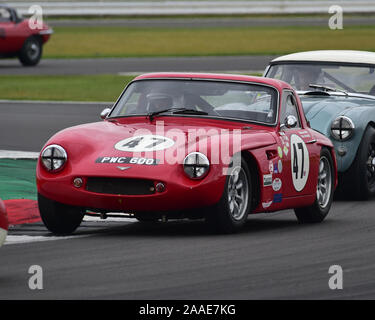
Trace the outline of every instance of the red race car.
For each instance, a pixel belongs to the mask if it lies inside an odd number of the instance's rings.
[[[139,76],[128,85],[112,108],[103,110],[101,116],[105,121],[77,126],[60,131],[48,141],[41,151],[36,171],[39,209],[43,222],[50,231],[56,234],[69,234],[77,228],[86,212],[96,212],[105,218],[108,213],[121,212],[142,221],[175,218],[205,218],[210,225],[222,232],[233,232],[243,226],[249,213],[270,212],[294,207],[299,222],[321,222],[329,211],[337,180],[335,155],[332,144],[328,138],[310,128],[304,116],[300,101],[292,87],[282,81],[257,77],[217,74],[159,73]]]
[[[15,9],[5,6],[0,5],[0,57],[18,57],[21,63],[25,66],[33,66],[39,63],[42,53],[42,46],[49,40],[50,36],[53,32],[45,23],[39,28],[34,29],[30,28],[28,19],[24,19],[18,15]]]
[[[8,227],[8,223],[5,205],[4,204],[0,198],[0,247],[2,246],[5,241],[7,235]]]

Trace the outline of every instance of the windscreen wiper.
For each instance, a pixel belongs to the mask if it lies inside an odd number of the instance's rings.
[[[173,114],[189,114],[204,115],[208,115],[208,113],[207,112],[193,109],[188,109],[182,108],[182,109],[174,111]]]
[[[316,89],[320,89],[326,92],[332,91],[335,92],[341,92],[345,94],[346,95],[348,95],[347,91],[323,85],[315,84],[309,84],[309,87]]]
[[[181,108],[171,107],[173,108],[169,108],[153,112],[151,112],[147,114],[147,118],[152,122],[152,121],[155,117],[159,115],[167,112],[171,112],[174,114],[192,114],[207,115],[208,113],[206,112],[193,109]]]

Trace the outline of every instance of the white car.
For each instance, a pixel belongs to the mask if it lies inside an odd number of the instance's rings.
[[[289,54],[272,60],[263,76],[285,81],[294,87],[297,91],[302,103],[305,115],[312,128],[331,139],[335,147],[339,176],[339,190],[346,196],[358,199],[367,199],[375,195],[375,52],[340,50],[323,50]]]

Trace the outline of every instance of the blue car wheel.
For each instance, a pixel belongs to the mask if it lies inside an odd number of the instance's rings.
[[[341,192],[346,197],[354,198],[360,200],[366,200],[375,195],[375,129],[369,125],[365,132],[362,140],[357,152],[357,154],[349,170],[342,175],[339,184],[341,187]]]

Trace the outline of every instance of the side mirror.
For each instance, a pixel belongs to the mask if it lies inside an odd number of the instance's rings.
[[[110,108],[106,108],[101,112],[100,116],[102,120],[103,118],[103,120],[106,119],[109,114],[111,110]]]
[[[295,116],[291,115],[290,115],[286,117],[285,122],[285,127],[288,128],[292,128],[296,127],[297,123],[297,120]]]

